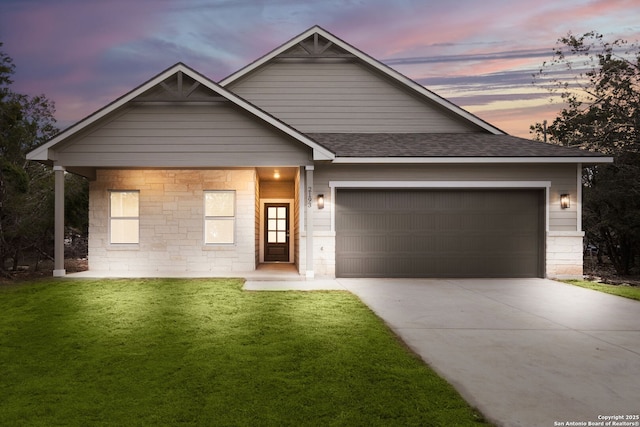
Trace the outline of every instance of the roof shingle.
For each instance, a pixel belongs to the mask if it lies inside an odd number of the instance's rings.
[[[499,135],[484,133],[431,134],[421,133],[307,133],[308,136],[340,157],[607,157],[603,154],[580,149],[560,146],[507,135]]]

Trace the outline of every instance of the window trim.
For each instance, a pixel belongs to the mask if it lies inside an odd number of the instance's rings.
[[[140,243],[140,190],[118,189],[110,189],[108,192],[108,237],[109,245],[116,246],[137,247]],[[138,196],[138,216],[112,216],[112,195],[115,193],[136,193]],[[113,237],[112,233],[113,227],[113,220],[137,221],[138,236],[136,242],[113,242]]]
[[[237,239],[236,216],[237,218],[237,197],[236,190],[223,190],[203,190],[203,244],[208,247],[215,246],[232,246],[236,245]],[[219,215],[207,215],[207,195],[212,193],[228,193],[232,195],[233,199],[233,211],[231,216]],[[230,221],[232,226],[232,242],[207,242],[207,221],[217,220]]]

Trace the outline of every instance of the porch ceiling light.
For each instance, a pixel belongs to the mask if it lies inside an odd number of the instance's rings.
[[[318,209],[323,209],[324,207],[324,195],[322,194],[318,194],[317,199],[317,205]]]
[[[570,195],[568,194],[561,194],[560,199],[560,205],[561,209],[566,209],[570,207]]]

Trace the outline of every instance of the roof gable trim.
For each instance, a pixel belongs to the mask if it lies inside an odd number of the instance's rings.
[[[226,86],[248,74],[305,40],[312,36],[319,35],[325,38],[329,41],[365,63],[369,66],[379,71],[439,105],[485,130],[494,134],[504,134],[503,131],[445,99],[412,80],[390,67],[377,60],[337,37],[320,27],[316,25],[297,36],[253,62],[220,81],[220,86]]]
[[[56,160],[50,151],[58,144],[130,102],[155,86],[162,85],[165,80],[177,73],[183,73],[209,89],[270,125],[276,128],[311,148],[313,152],[314,160],[331,160],[335,158],[335,154],[306,136],[240,97],[236,95],[205,77],[201,74],[182,63],[178,63],[121,97],[84,119],[63,131],[48,142],[28,153],[26,159],[39,161]]]
[[[592,157],[339,157],[334,159],[332,163],[341,164],[469,164],[471,163],[476,164],[480,163],[487,164],[521,164],[532,163],[549,164],[554,163],[558,164],[563,163],[593,164],[606,163],[613,163],[613,157],[597,157]]]

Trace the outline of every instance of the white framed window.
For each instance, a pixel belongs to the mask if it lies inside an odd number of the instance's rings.
[[[225,191],[204,191],[204,240],[205,244],[231,244],[235,243],[235,212],[236,196],[235,191],[223,190]]]
[[[139,244],[139,191],[125,190],[111,190],[109,204],[109,229],[110,243],[115,244]]]

